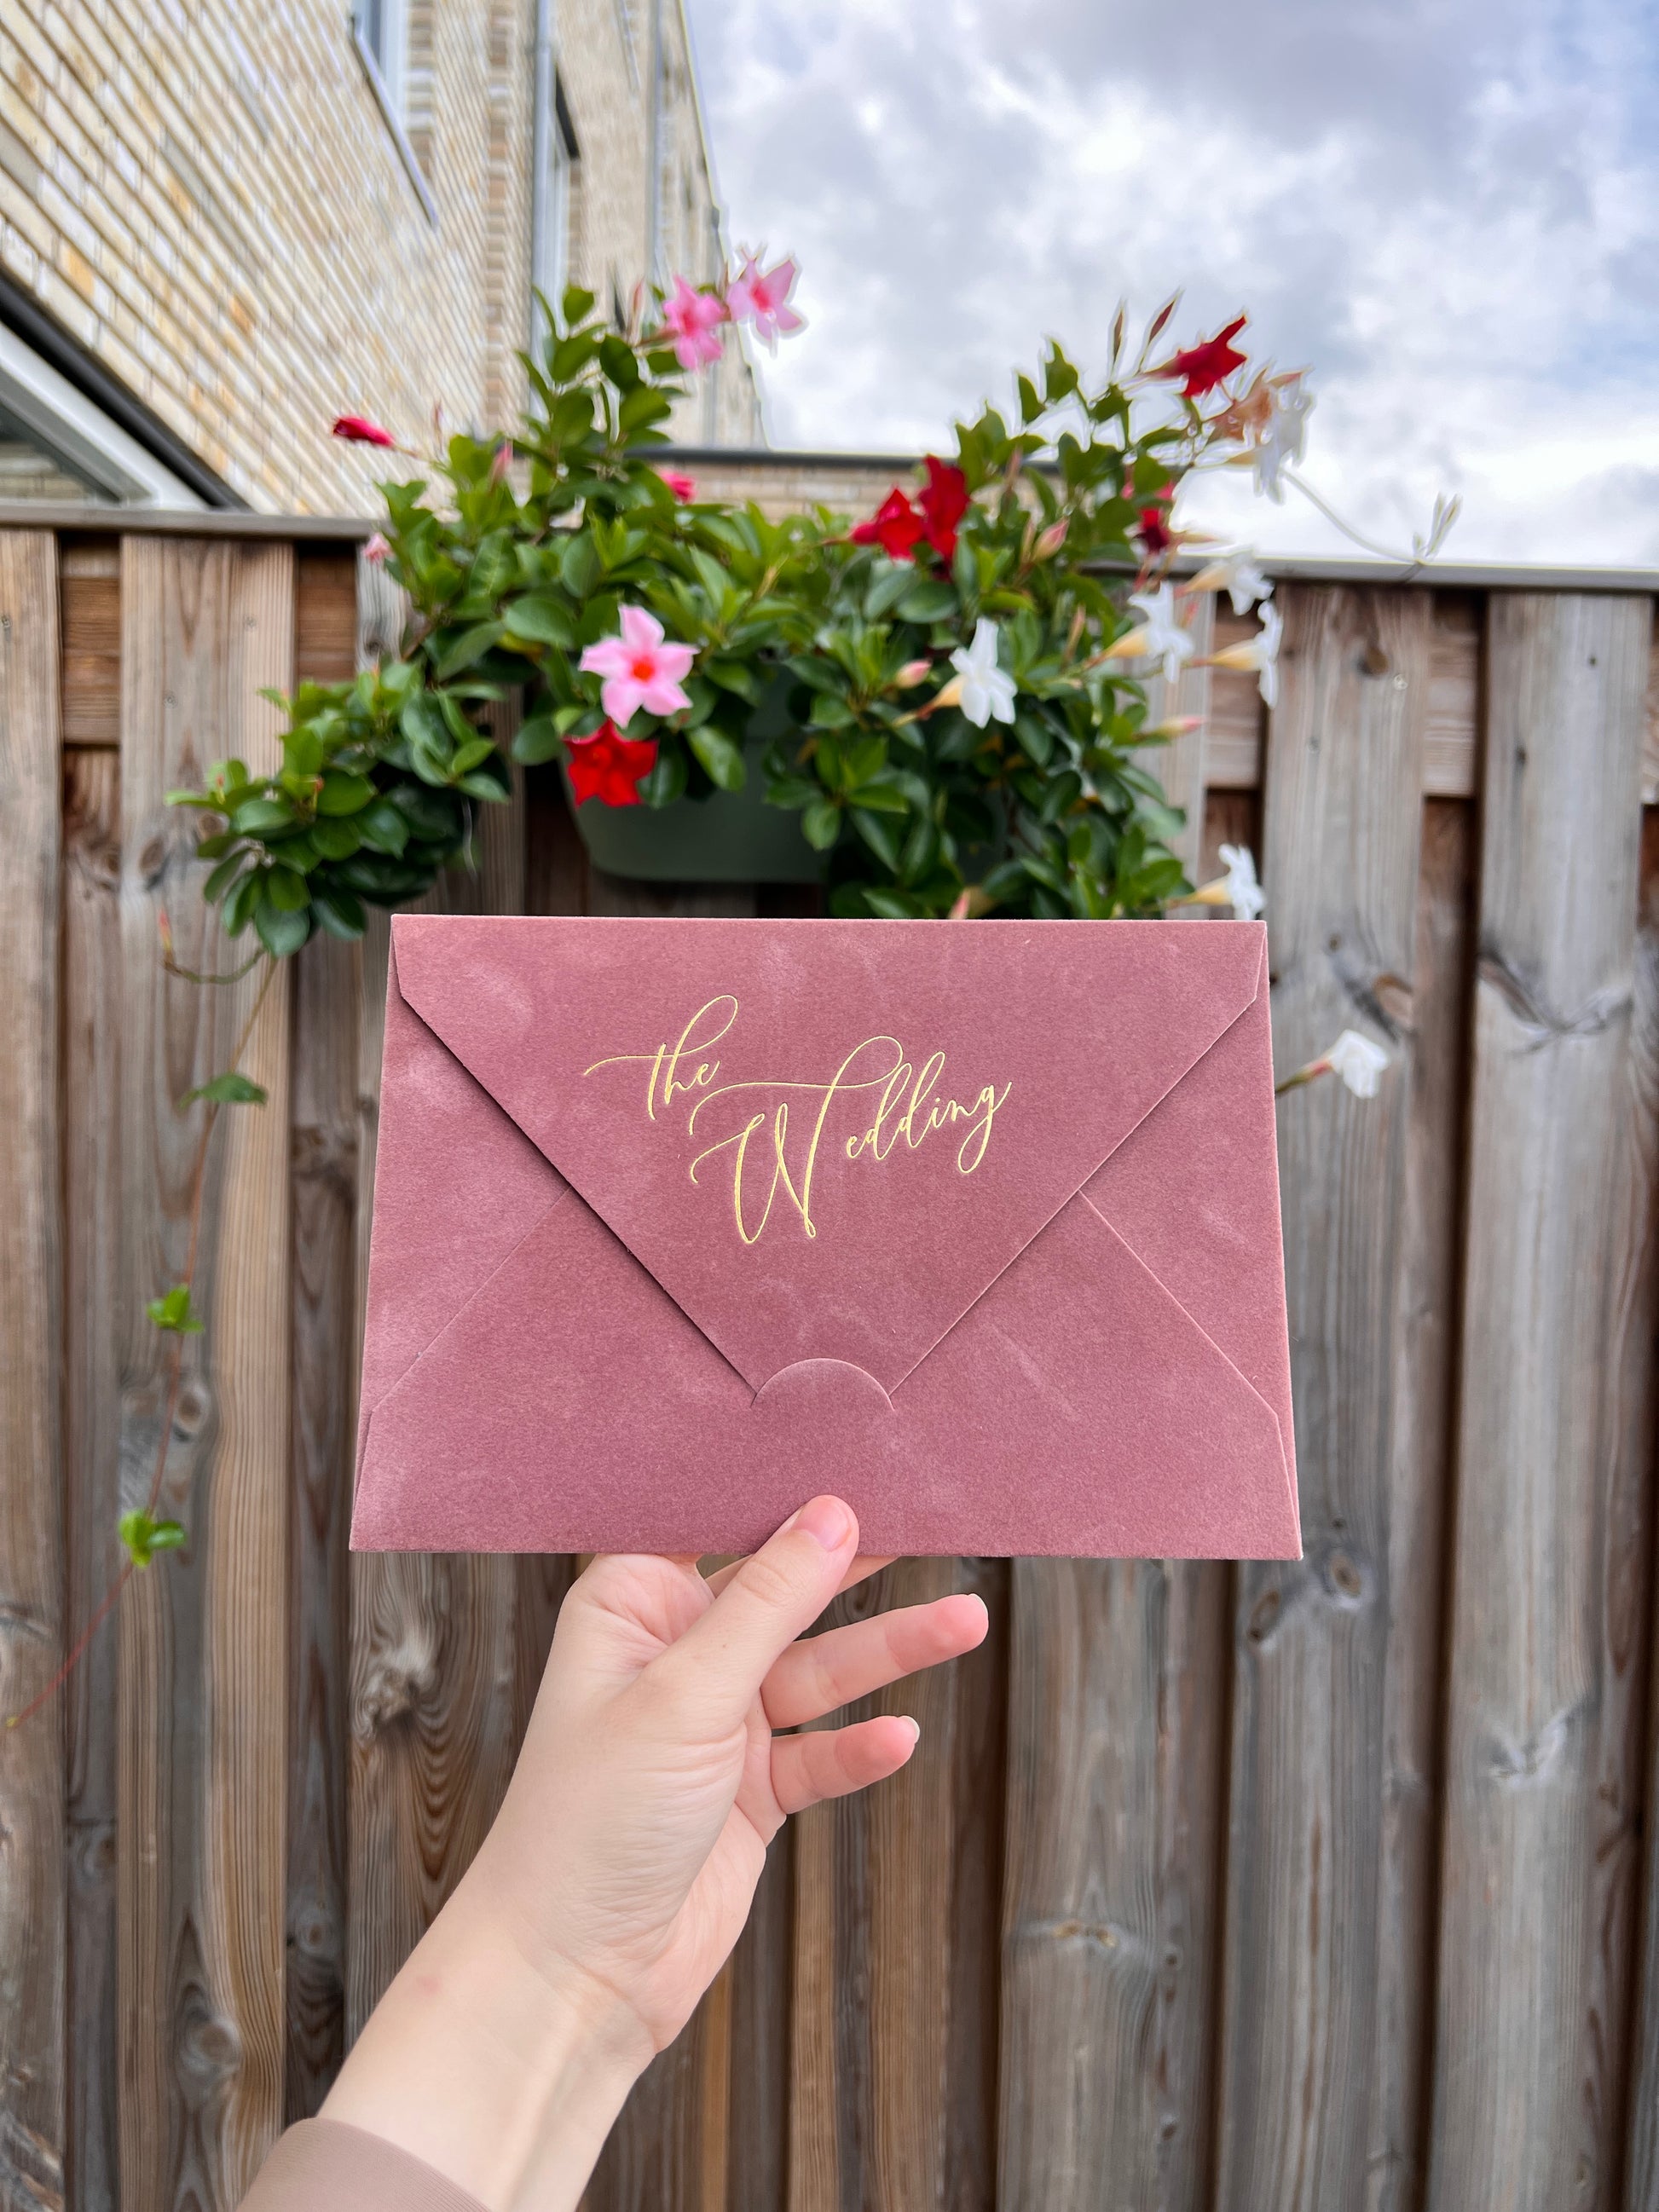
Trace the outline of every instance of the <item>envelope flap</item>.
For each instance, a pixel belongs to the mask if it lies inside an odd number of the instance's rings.
[[[1255,1000],[1263,977],[1265,933],[1259,924],[876,922],[398,916],[392,927],[398,984],[406,1001],[754,1389],[802,1359],[845,1360],[891,1391]]]

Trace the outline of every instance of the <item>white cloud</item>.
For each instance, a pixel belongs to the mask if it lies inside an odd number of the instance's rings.
[[[1309,474],[1365,531],[1398,543],[1425,523],[1437,489],[1465,495],[1453,556],[1659,562],[1659,390],[1650,371],[1659,331],[1659,149],[1648,125],[1659,88],[1659,21],[1644,0],[1266,0],[1253,11],[1193,0],[1175,14],[1091,0],[691,0],[714,149],[737,238],[796,252],[811,328],[767,369],[773,435],[782,444],[908,450],[939,442],[952,416],[1006,386],[1048,332],[1097,361],[1120,295],[1144,313],[1180,284],[1183,340],[1249,307],[1257,350],[1315,372]],[[1243,502],[1259,543],[1323,550],[1341,542],[1310,509]],[[1238,519],[1243,485],[1196,493],[1193,519]]]

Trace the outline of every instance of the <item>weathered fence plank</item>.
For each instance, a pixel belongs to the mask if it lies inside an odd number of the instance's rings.
[[[789,2187],[790,2212],[837,2212],[850,2203],[891,2212],[911,2206],[973,2202],[957,2162],[967,2147],[975,2166],[989,2166],[988,2142],[975,2156],[958,2134],[966,2105],[987,2078],[976,2035],[995,2035],[995,2021],[977,2014],[975,2033],[965,2038],[952,2020],[952,2003],[973,1996],[951,1972],[957,1941],[994,1942],[995,1911],[979,1880],[960,1893],[961,1838],[972,1820],[994,1817],[994,1806],[963,1802],[963,1785],[976,1765],[959,1753],[973,1658],[956,1668],[901,1684],[849,1710],[848,1718],[875,1711],[908,1711],[921,1723],[921,1742],[906,1769],[879,1791],[816,1808],[796,1822],[796,1912]],[[900,1562],[831,1607],[830,1622],[975,1586],[981,1578],[975,1563],[939,1558]]]
[[[118,753],[104,746],[65,752],[64,801],[63,1012],[64,1577],[66,1633],[76,1636],[90,1622],[119,1569],[119,1437],[120,1125],[110,1103],[119,1096],[123,1019],[120,921],[120,809]],[[76,2208],[112,2206],[118,2202],[117,2081],[117,1628],[106,1619],[64,1688],[68,1886],[67,2202]]]
[[[305,946],[295,965],[291,1182],[294,1312],[290,1592],[290,1757],[288,1875],[286,2117],[291,2121],[316,2112],[345,2052],[344,1972],[348,1901],[346,1778],[349,1763],[349,1516],[355,1431],[355,1394],[345,1364],[355,1333],[358,1042],[362,960],[357,947],[321,936]]]
[[[1238,1570],[1224,1966],[1218,2185],[1221,2201],[1261,2209],[1363,2203],[1370,2147],[1368,2108],[1378,2070],[1418,2060],[1382,2046],[1378,2021],[1379,1877],[1384,1855],[1384,1687],[1390,1665],[1415,1662],[1389,1645],[1389,1538],[1395,1474],[1391,1438],[1410,1053],[1401,1035],[1379,1098],[1362,1103],[1330,1081],[1280,1109],[1279,1134],[1304,1560],[1299,1565],[1247,1565]],[[1264,868],[1274,989],[1274,1060],[1284,1072],[1311,1058],[1345,1026],[1396,1030],[1384,1006],[1413,970],[1431,616],[1429,593],[1284,589],[1283,696],[1269,720]]]
[[[60,758],[56,545],[46,535],[0,532],[0,1284],[6,1285],[7,1321],[0,1334],[0,1716],[22,1712],[49,1682],[63,1656],[61,1522],[62,1430],[58,1366],[62,1270],[58,1137]],[[65,1942],[64,1759],[58,1713],[41,1710],[20,1729],[0,1733],[0,2202],[53,2205],[63,2197],[65,2144],[64,2026]]]
[[[293,1385],[290,1573],[290,1735],[285,2114],[289,2122],[316,2112],[344,2054],[344,1982],[348,1893],[346,1778],[349,1764],[349,1517],[355,1424],[355,1390],[348,1365],[355,1330],[361,951],[319,934],[295,961],[292,1108]],[[308,548],[295,559],[295,682],[349,678],[357,662],[356,560],[349,550]]]
[[[1434,2102],[1428,2201],[1431,2212],[1603,2202],[1615,2155],[1605,2112],[1586,2124],[1581,2051],[1595,1997],[1617,2003],[1592,1966],[1594,1794],[1606,1681],[1601,1641],[1600,1537],[1611,1504],[1601,1386],[1610,1276],[1622,1231],[1613,1212],[1629,1038],[1637,901],[1639,777],[1652,610],[1645,599],[1516,593],[1494,597],[1489,613],[1480,929],[1471,1115]]]
[[[1372,2072],[1368,2129],[1367,2205],[1401,2212],[1420,2203],[1427,2074],[1422,2063],[1433,2020],[1433,1947],[1441,1805],[1445,1547],[1449,1517],[1460,1270],[1461,1176],[1472,975],[1475,823],[1470,806],[1436,799],[1425,804],[1414,959],[1408,994],[1387,987],[1380,994],[1410,1043],[1410,1082],[1395,1335],[1392,1486],[1388,1535],[1389,1659],[1382,1697],[1382,1796],[1376,2008],[1380,2059]]]
[[[512,1769],[519,1711],[514,1561],[503,1556],[359,1553],[351,1559],[349,1859],[347,2032],[352,2037],[470,1863],[497,1808]],[[521,806],[481,809],[476,873],[452,870],[422,906],[424,911],[522,913],[525,902],[524,819]],[[360,1079],[369,1113],[378,1091],[385,992],[386,926],[378,918],[364,948]],[[358,1245],[364,1283],[373,1179],[373,1152],[360,1138]]]
[[[200,1227],[206,1336],[189,1339],[157,1506],[186,1522],[187,1552],[132,1579],[122,1604],[118,1765],[122,2202],[149,2208],[234,2206],[283,2122],[289,1366],[287,977],[283,977],[254,1022],[245,1066],[271,1094],[266,1107],[230,1109],[213,1148]],[[145,1300],[183,1276],[192,1240],[190,1191],[204,1112],[179,1112],[179,1097],[222,1068],[252,1006],[258,978],[213,990],[165,975],[157,909],[171,901],[183,963],[216,969],[224,957],[217,920],[201,910],[192,817],[167,809],[165,790],[199,781],[212,758],[234,751],[254,764],[271,757],[275,711],[257,691],[290,682],[293,647],[292,551],[127,538],[122,580],[123,961],[127,1027],[122,1071],[123,1505],[145,1504],[168,1409],[163,1346],[143,1312]]]
[[[1007,1835],[1002,1981],[1000,2208],[1012,2212],[1112,2212],[1120,2205],[1195,2209],[1206,2202],[1225,1741],[1225,1568],[1192,1562],[1016,1561],[1009,1678]]]
[[[1615,1374],[1620,1418],[1613,1433],[1614,1447],[1630,1466],[1645,1466],[1651,1483],[1659,1383],[1655,1373],[1654,1350],[1659,1330],[1659,809],[1650,807],[1644,817],[1631,1063],[1630,1211],[1646,1235],[1632,1238],[1629,1267],[1621,1278],[1623,1325]],[[1634,2009],[1625,2203],[1628,2212],[1659,2212],[1659,1645],[1650,1656],[1646,1814],[1639,1875],[1643,1901],[1638,1994]]]

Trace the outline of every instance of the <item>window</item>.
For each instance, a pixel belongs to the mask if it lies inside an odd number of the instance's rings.
[[[538,102],[535,175],[532,214],[532,282],[537,289],[556,309],[565,287],[582,279],[581,228],[582,224],[581,167],[580,151],[562,82],[555,73],[550,102],[544,94]]]
[[[403,118],[406,94],[407,30],[405,0],[358,0],[354,12],[358,40],[374,67],[386,105],[400,122]]]

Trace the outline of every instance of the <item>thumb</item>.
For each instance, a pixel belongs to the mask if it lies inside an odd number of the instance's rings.
[[[711,1606],[647,1670],[718,1730],[739,1725],[776,1658],[813,1622],[835,1595],[857,1549],[858,1527],[851,1507],[831,1495],[811,1499],[737,1570]]]

